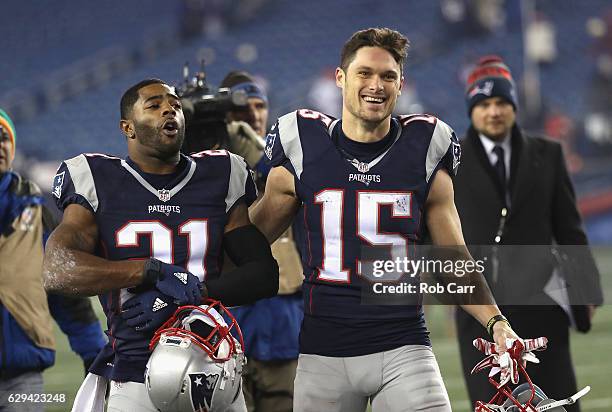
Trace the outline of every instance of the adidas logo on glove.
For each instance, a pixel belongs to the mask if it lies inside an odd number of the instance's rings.
[[[179,272],[175,272],[174,275],[176,277],[184,284],[187,284],[188,275],[187,273]]]
[[[159,298],[156,298],[153,304],[152,311],[155,312],[164,308],[168,306],[168,304]]]

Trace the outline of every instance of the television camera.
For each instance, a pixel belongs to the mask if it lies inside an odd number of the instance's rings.
[[[195,73],[194,77],[189,78],[189,68],[187,62],[183,69],[183,87],[177,87],[177,93],[181,100],[186,123],[185,138],[181,151],[187,154],[212,149],[228,149],[229,137],[226,126],[226,114],[231,111],[247,110],[248,97],[244,90],[236,90],[232,92],[230,88],[220,88],[216,91],[207,84],[205,68],[202,60],[200,71]]]

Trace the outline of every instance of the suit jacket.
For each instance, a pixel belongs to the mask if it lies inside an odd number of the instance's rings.
[[[461,144],[462,160],[454,183],[456,204],[461,220],[465,241],[475,258],[486,258],[485,275],[500,305],[512,305],[555,304],[542,290],[559,264],[558,253],[552,253],[552,245],[581,245],[584,247],[567,247],[560,252],[567,262],[574,262],[563,266],[571,302],[575,305],[574,312],[580,331],[590,327],[584,303],[600,304],[602,300],[598,271],[587,245],[587,238],[582,226],[581,218],[576,206],[574,190],[566,168],[560,144],[540,137],[527,136],[515,125],[512,131],[511,144],[512,149],[509,181],[510,205],[506,204],[504,192],[475,129],[471,127]]]

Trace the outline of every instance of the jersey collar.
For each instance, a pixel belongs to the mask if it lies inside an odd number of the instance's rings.
[[[157,197],[160,201],[167,202],[186,185],[195,173],[196,163],[190,158],[182,154],[181,155],[181,161],[186,161],[188,165],[168,186],[172,186],[171,190],[166,188],[157,189],[148,182],[143,175],[144,174],[133,161],[129,158],[121,160],[121,165],[147,190]]]

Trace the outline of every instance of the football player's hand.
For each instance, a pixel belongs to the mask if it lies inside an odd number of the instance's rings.
[[[486,368],[491,368],[489,375],[491,377],[500,373],[499,386],[503,385],[510,381],[516,384],[519,379],[519,365],[525,367],[527,362],[539,363],[539,361],[533,352],[545,350],[548,341],[546,337],[542,337],[532,339],[508,338],[502,346],[498,345],[497,343],[489,342],[482,338],[478,338],[473,341],[473,345],[487,356],[472,369],[472,374]]]
[[[519,375],[518,363],[523,362],[521,357],[524,347],[522,339],[515,333],[507,322],[496,322],[493,326],[493,337],[499,356],[498,360],[501,371],[500,380],[504,384],[511,380],[514,384],[518,383]],[[515,341],[519,342],[515,345]],[[511,353],[507,352],[514,351]]]
[[[154,289],[146,291],[134,296],[123,303],[122,307],[121,316],[125,321],[127,325],[141,332],[152,332],[161,326],[165,321],[169,319],[178,307],[171,296],[166,295]]]
[[[510,339],[510,341],[518,340],[522,342],[522,340],[512,329],[510,325],[506,322],[500,322],[496,322],[493,326],[493,338],[499,353],[502,354],[507,350],[507,340]]]
[[[197,277],[181,267],[164,263],[155,259],[150,259],[145,266],[145,279],[153,279],[154,287],[160,292],[173,298],[175,304],[182,305],[199,305],[202,301],[202,294],[203,286]]]
[[[258,135],[249,124],[243,121],[232,121],[227,124],[227,129],[229,137],[229,149],[230,151],[243,157],[251,169],[258,163],[262,156],[265,145],[264,139]]]

